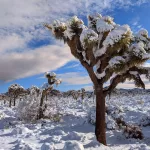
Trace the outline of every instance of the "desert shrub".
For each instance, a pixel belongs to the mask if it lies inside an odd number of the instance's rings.
[[[41,90],[36,87],[32,87],[30,90],[30,95],[26,96],[26,98],[19,102],[17,109],[19,119],[25,121],[29,122],[33,122],[37,120],[39,118],[37,118],[39,111],[40,102],[42,93],[42,90]],[[48,97],[47,101],[45,101],[42,107],[43,113],[44,114],[43,118],[48,119],[49,119],[55,122],[59,122],[61,119],[62,113],[60,113],[62,105],[59,98],[55,97]]]
[[[18,112],[18,116],[20,120],[29,121],[29,122],[36,121],[37,117],[38,109],[39,107],[40,97],[36,97],[36,99],[32,94],[32,96],[30,95],[25,98],[27,99],[23,99],[25,100],[19,102],[17,110]]]
[[[126,138],[133,138],[142,140],[143,138],[143,134],[139,126],[131,125],[127,125],[124,129],[123,135],[124,134]]]
[[[123,127],[126,126],[126,122],[120,117],[121,118],[116,118],[116,122],[120,129],[121,128]]]
[[[90,124],[95,125],[96,119],[96,110],[95,106],[94,106],[90,108],[88,112],[88,121]]]

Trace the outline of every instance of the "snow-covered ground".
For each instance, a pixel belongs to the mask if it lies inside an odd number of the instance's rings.
[[[56,98],[57,102],[57,108],[60,114],[62,114],[61,119],[55,121],[51,121],[48,119],[40,120],[36,122],[24,122],[23,120],[19,120],[18,106],[11,108],[7,106],[8,104],[3,105],[3,102],[1,102],[0,111],[0,150],[62,150],[101,150],[150,150],[150,95],[146,94],[147,95],[124,95],[120,94],[115,96],[113,95],[107,99],[107,107],[110,112],[109,115],[106,115],[107,129],[107,147],[103,145],[98,143],[95,138],[94,131],[95,126],[88,122],[89,120],[94,122],[94,103],[92,98],[83,101],[79,100],[75,100],[71,98]],[[131,124],[139,125],[142,129],[142,131],[144,138],[143,140],[133,139],[132,138],[126,139],[126,138],[121,129],[118,128],[113,118],[121,117],[126,123]]]

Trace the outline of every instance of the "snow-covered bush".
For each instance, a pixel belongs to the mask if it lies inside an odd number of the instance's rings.
[[[133,138],[142,140],[143,138],[143,134],[139,126],[131,125],[127,125],[124,129],[123,135],[124,134],[126,138]]]
[[[24,100],[19,103],[18,110],[19,118],[28,121],[34,121],[38,119],[44,118],[45,117],[57,122],[58,121],[60,121],[61,116],[58,112],[56,106],[57,108],[57,101],[56,103],[55,99],[51,98],[48,97],[50,92],[52,91],[53,87],[54,84],[58,85],[61,83],[61,79],[57,79],[56,76],[56,74],[52,72],[53,73],[50,73],[46,72],[45,75],[48,80],[48,83],[44,83],[44,84],[40,90],[37,86],[32,86],[30,90],[30,94],[26,96]],[[44,101],[45,97],[47,99]],[[50,99],[50,102],[47,101]],[[51,104],[49,105],[48,103],[49,103]],[[49,106],[49,108],[47,107]]]
[[[93,125],[95,125],[96,119],[96,110],[95,106],[94,106],[90,108],[88,112],[88,122],[92,124]]]
[[[23,101],[20,101],[17,109],[18,111],[18,115],[21,120],[30,121],[35,121],[37,119],[37,115],[40,101],[40,89],[38,87],[32,86],[34,87],[31,87],[30,91],[30,95],[26,96],[26,99],[23,99]]]
[[[19,104],[17,108],[18,113],[18,117],[22,120],[29,121],[36,121],[39,111],[40,102],[41,100],[42,90],[39,89],[37,94],[37,92],[36,92],[38,88],[34,86],[31,89],[30,95],[26,96],[26,100],[25,98],[24,100],[19,102]],[[44,105],[42,106],[43,114],[44,115],[43,118],[47,118],[53,120],[51,121],[59,122],[61,119],[61,114],[59,114],[59,107],[57,103],[58,103],[58,100],[55,96],[54,98],[48,97],[48,100],[44,102]]]

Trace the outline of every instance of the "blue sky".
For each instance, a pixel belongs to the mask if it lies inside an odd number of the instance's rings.
[[[18,83],[26,88],[28,88],[34,85],[41,87],[46,80],[44,77],[44,72],[51,71],[56,72],[59,78],[62,78],[63,82],[57,89],[64,91],[72,89],[79,89],[84,87],[88,90],[93,88],[90,80],[85,70],[75,58],[71,55],[68,47],[61,42],[54,39],[50,32],[43,27],[44,22],[51,23],[55,19],[66,20],[70,17],[76,15],[83,20],[87,25],[87,20],[86,18],[89,13],[99,12],[103,15],[109,15],[113,17],[116,23],[121,24],[129,24],[134,32],[136,32],[142,28],[147,29],[150,33],[150,14],[149,12],[150,8],[150,4],[149,0],[101,0],[103,1],[95,0],[65,0],[67,1],[59,0],[54,1],[52,0],[6,0],[0,0],[0,16],[1,20],[0,25],[0,87],[0,93],[6,92],[9,86],[14,83]],[[125,84],[121,84],[117,87],[122,88],[134,88],[132,82],[126,82]],[[149,61],[145,64],[149,67]],[[150,88],[149,84],[147,84],[147,88]]]

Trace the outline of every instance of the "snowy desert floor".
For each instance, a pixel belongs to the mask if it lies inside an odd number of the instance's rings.
[[[113,96],[109,99],[107,99],[107,105],[117,116],[121,116],[127,123],[139,125],[142,129],[142,131],[144,138],[143,140],[133,139],[131,138],[127,139],[123,133],[108,116],[106,116],[107,124],[107,141],[108,147],[104,146],[96,141],[94,133],[94,125],[88,122],[92,117],[93,113],[91,112],[94,107],[93,99],[89,99],[82,102],[79,100],[74,100],[71,98],[63,98],[57,99],[59,105],[57,107],[63,115],[59,122],[50,121],[49,119],[40,120],[37,122],[28,123],[18,119],[18,112],[17,107],[9,108],[6,103],[5,105],[1,104],[0,109],[0,150],[62,150],[60,149],[69,150],[126,150],[150,150],[150,95],[121,95],[117,96]]]

